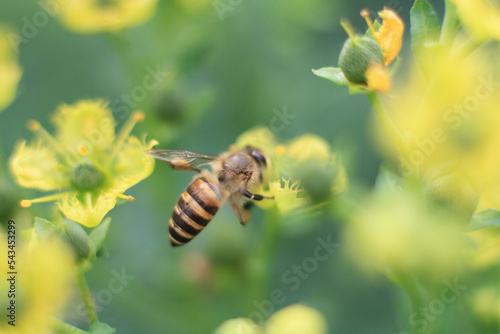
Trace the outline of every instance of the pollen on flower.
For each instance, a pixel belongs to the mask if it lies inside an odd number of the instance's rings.
[[[31,200],[21,200],[20,202],[20,206],[24,208],[26,208],[31,207],[32,203]]]

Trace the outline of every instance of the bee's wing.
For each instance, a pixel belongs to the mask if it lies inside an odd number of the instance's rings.
[[[173,168],[179,170],[195,171],[197,172],[201,171],[197,168],[202,165],[207,164],[217,158],[217,156],[209,155],[193,152],[182,150],[151,149],[150,150],[144,151],[144,153],[154,158],[164,161],[169,164]]]

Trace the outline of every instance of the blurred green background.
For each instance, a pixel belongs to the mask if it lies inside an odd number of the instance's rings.
[[[3,150],[8,158],[17,140],[32,138],[25,126],[27,119],[37,119],[50,131],[50,117],[60,103],[73,103],[80,99],[100,97],[109,100],[118,120],[132,109],[125,106],[122,94],[129,94],[142,83],[149,69],[158,69],[169,74],[155,90],[134,101],[146,114],[146,121],[136,127],[134,134],[147,133],[160,142],[160,148],[183,149],[215,154],[227,149],[241,133],[256,125],[269,126],[276,113],[286,111],[294,117],[275,134],[284,141],[306,133],[314,133],[324,138],[344,156],[351,184],[373,185],[380,161],[370,139],[371,110],[365,96],[349,96],[347,91],[313,75],[310,69],[337,65],[337,58],[346,35],[339,25],[339,18],[347,17],[360,32],[367,26],[358,11],[366,6],[374,14],[385,6],[394,8],[407,22],[412,1],[345,0],[242,0],[220,18],[211,1],[197,9],[190,6],[194,1],[159,1],[155,17],[148,24],[116,34],[79,35],[67,31],[52,17],[30,38],[19,46],[19,59],[24,71],[16,101],[1,114],[0,137]],[[99,317],[122,333],[209,333],[225,320],[258,312],[266,319],[271,313],[262,308],[274,288],[284,292],[284,302],[271,306],[275,311],[298,301],[314,307],[327,317],[330,333],[400,334],[409,324],[399,311],[407,305],[406,297],[385,279],[370,279],[352,267],[345,255],[339,233],[341,223],[325,214],[301,221],[305,228],[289,231],[283,229],[269,259],[268,278],[263,285],[252,280],[252,257],[265,236],[266,213],[257,208],[249,225],[242,229],[230,208],[225,207],[205,231],[189,245],[175,249],[170,247],[166,227],[172,207],[193,176],[188,173],[176,172],[159,162],[152,176],[128,191],[138,201],[119,206],[110,212],[112,223],[106,244],[109,256],[98,259],[88,275],[89,284],[97,301]],[[318,244],[317,237],[328,237],[340,244],[335,252],[304,278],[297,289],[283,275],[312,255]],[[0,19],[21,32],[42,9],[36,1],[22,1],[0,3]],[[67,321],[86,329],[85,317],[76,294],[67,309]],[[110,293],[109,285],[118,271],[134,277],[124,281],[122,290]],[[30,210],[35,216],[50,217],[49,205],[35,205]],[[24,199],[40,195],[28,190],[20,190]],[[409,59],[408,46],[404,45],[403,58]],[[440,14],[442,10],[440,1],[433,4]]]

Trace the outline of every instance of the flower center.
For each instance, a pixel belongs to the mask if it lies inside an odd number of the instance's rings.
[[[83,162],[74,168],[73,173],[71,178],[71,182],[74,187],[80,190],[92,190],[97,188],[103,183],[104,179],[104,175],[89,162]]]

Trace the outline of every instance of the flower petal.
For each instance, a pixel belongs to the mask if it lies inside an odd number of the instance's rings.
[[[91,154],[96,149],[103,150],[110,147],[115,139],[115,134],[114,130],[115,124],[111,111],[107,106],[107,103],[102,100],[83,100],[71,105],[62,105],[59,109],[53,120],[57,128],[56,135],[57,137],[67,149],[76,150],[82,145],[86,147]]]
[[[385,65],[388,66],[398,55],[402,47],[404,28],[404,24],[402,20],[395,11],[389,9],[385,9],[377,13],[383,19],[383,23],[377,32],[374,33],[374,38],[380,46],[384,54]]]
[[[66,217],[87,227],[94,227],[100,224],[105,215],[115,206],[117,199],[117,192],[113,191],[107,191],[109,192],[99,194],[98,196],[92,195],[89,193],[82,194],[85,198],[83,201],[78,198],[76,193],[67,195],[62,199],[57,202],[58,207]]]
[[[116,165],[115,163],[113,174],[116,176],[115,181],[111,188],[121,193],[149,176],[152,172],[154,168],[154,159],[144,154],[143,152],[148,149],[152,148],[153,142],[147,144],[140,141],[137,137],[131,136],[123,146],[122,150],[118,153]]]
[[[375,91],[383,93],[387,93],[390,89],[392,84],[390,75],[386,67],[382,64],[372,63],[367,69],[365,73],[368,88],[373,91]]]
[[[34,145],[27,145],[25,141],[18,144],[11,157],[9,162],[11,171],[19,184],[24,187],[36,188],[45,191],[65,188],[70,186],[70,177],[66,170],[65,166],[61,164],[58,160],[55,152],[44,146],[39,142]]]

